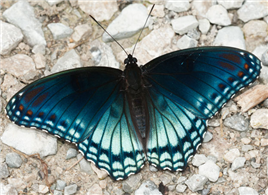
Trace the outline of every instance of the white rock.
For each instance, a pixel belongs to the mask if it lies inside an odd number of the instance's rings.
[[[160,17],[164,17],[165,15],[164,9],[164,5],[157,5],[155,4],[154,8],[151,14],[153,16]],[[147,9],[148,12],[148,14],[151,9],[153,5],[149,5]]]
[[[169,24],[158,29],[151,31],[147,36],[142,39],[142,41],[137,43],[136,49],[134,53],[134,56],[138,59],[138,63],[139,65],[143,65],[149,61],[166,53],[173,51],[171,47],[171,41],[175,34],[173,30],[170,26]],[[117,59],[118,59],[122,60],[126,58],[126,53],[122,52],[118,54]],[[132,53],[133,47],[129,48],[125,49],[128,53]]]
[[[225,154],[223,158],[225,159],[223,160],[229,161],[227,162],[233,163],[233,162],[235,159],[236,158],[240,156],[240,151],[239,150],[235,148],[236,149],[231,149]]]
[[[3,59],[1,63],[1,69],[5,70],[11,74],[15,76],[24,80],[27,80],[28,76],[35,72],[35,64],[32,58],[24,54],[17,54],[13,56],[12,57]]]
[[[74,28],[74,32],[71,37],[72,37],[72,39],[76,42],[82,41],[87,39],[92,33],[92,27],[87,24],[81,24],[83,25],[79,25]]]
[[[242,20],[244,22],[246,22],[250,20],[257,19],[264,17],[267,15],[268,15],[267,2],[266,2],[262,0],[255,0],[253,1],[246,1],[242,7],[237,11],[238,14],[238,18]]]
[[[244,167],[244,165],[246,161],[245,157],[236,157],[233,162],[231,167],[232,171],[234,171],[240,168]]]
[[[197,27],[198,26],[198,22],[194,16],[190,15],[189,16],[185,16],[177,18],[172,20],[171,22],[173,29],[175,32],[180,34],[181,35],[187,33],[188,31],[193,29]]]
[[[170,0],[166,0],[165,5],[166,8],[173,11],[178,12],[182,12],[187,11],[190,7],[190,5],[189,0],[182,0],[178,1]]]
[[[142,29],[146,20],[148,16],[147,9],[144,5],[140,4],[131,4],[122,10],[121,14],[115,19],[113,20],[106,30],[117,40],[127,38],[132,36]],[[103,41],[106,42],[112,41],[112,39],[107,33],[103,33]],[[146,27],[149,23],[147,21]]]
[[[196,47],[198,43],[197,40],[191,38],[186,35],[185,35],[179,39],[177,43],[177,47],[180,49],[185,49],[193,47]]]
[[[207,34],[208,30],[209,32],[210,26],[210,22],[206,19],[202,19],[200,20],[199,21],[199,29],[202,33],[203,34]]]
[[[204,164],[199,166],[199,174],[202,175],[203,175],[209,179],[210,181],[215,182],[218,180],[220,172],[220,167],[213,162],[212,160],[209,160],[204,163]]]
[[[0,184],[0,190],[2,191],[0,191],[2,195],[18,195],[18,193],[15,188],[12,184],[4,185],[1,181]]]
[[[90,43],[90,50],[92,57],[93,62],[95,66],[103,66],[108,67],[119,68],[120,66],[119,62],[116,59],[110,46],[106,44],[99,40],[94,40],[94,41]]]
[[[227,0],[229,1],[223,0],[218,0],[216,1],[227,9],[232,9],[239,8],[241,7],[243,2],[245,1],[243,0]]]
[[[259,195],[257,191],[252,188],[248,187],[239,187],[239,189],[238,187],[239,195]]]
[[[52,6],[60,3],[64,1],[65,0],[46,0],[49,5]]]
[[[162,194],[158,189],[155,183],[149,180],[144,182],[143,182],[141,186],[135,191],[135,195],[139,195],[143,194],[150,195],[162,195]]]
[[[19,42],[21,42],[23,38],[23,35],[20,29],[13,25],[7,23],[0,20],[0,24],[1,40],[2,42],[0,48],[0,53],[1,55],[5,55],[7,54],[19,44]]]
[[[214,6],[210,7],[206,15],[207,18],[211,23],[220,25],[227,26],[231,24],[231,21],[228,15],[227,11],[223,6],[219,5],[212,5]]]
[[[250,121],[251,126],[256,129],[258,128],[267,129],[268,129],[268,109],[258,109],[257,111],[252,114]]]
[[[213,43],[214,46],[227,46],[234,47],[246,50],[245,42],[242,30],[237,26],[232,26],[230,27],[225,27],[218,31],[218,33]]]
[[[9,23],[13,24],[21,29],[23,33],[26,38],[27,43],[32,46],[39,44],[46,45],[46,43],[42,29],[42,25],[35,17],[34,10],[32,6],[25,0],[21,0],[14,4],[3,13],[3,15],[7,20]]]
[[[81,61],[80,60],[80,56],[76,53],[77,52],[73,49],[64,54],[60,59],[58,59],[57,63],[52,67],[51,72],[53,73],[69,69],[80,67],[82,67]]]
[[[206,16],[206,14],[208,10],[211,6],[216,4],[216,0],[193,0],[192,3],[192,9],[194,13],[199,17],[197,18],[205,18]]]
[[[37,44],[39,45],[35,45],[32,50],[33,53],[35,54],[39,53],[43,55],[45,55],[45,51],[46,47],[45,45]]]
[[[187,186],[182,184],[178,184],[176,187],[176,191],[180,193],[182,193],[186,190]]]
[[[208,180],[209,179],[204,176],[199,174],[195,174],[192,176],[187,180],[186,181],[185,183],[192,192],[195,192],[203,189],[205,184]]]
[[[61,23],[51,23],[47,25],[52,34],[54,39],[57,40],[65,38],[69,36],[73,33],[73,30],[69,27]]]
[[[47,186],[43,185],[39,185],[39,190],[37,191],[41,194],[47,194],[45,193],[49,192],[49,188]]]
[[[46,65],[46,60],[44,56],[40,53],[38,53],[33,56],[36,68],[37,69],[45,69]]]
[[[192,162],[193,165],[197,167],[198,167],[203,164],[208,160],[206,156],[203,154],[198,154],[194,155]]]
[[[99,22],[106,20],[110,20],[116,11],[118,11],[117,0],[101,1],[92,0],[88,1],[82,0],[77,0],[77,3],[81,10],[88,14],[90,14]]]
[[[27,128],[20,127],[14,124],[10,123],[9,123],[6,128],[1,138],[2,142],[5,144],[10,146],[28,155],[36,154],[36,153],[40,154],[41,157],[44,157],[50,155],[56,154],[57,150],[57,141],[56,137],[54,137],[39,130],[35,130]]]

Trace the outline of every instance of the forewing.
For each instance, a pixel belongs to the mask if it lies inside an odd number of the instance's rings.
[[[178,51],[164,55],[151,61],[143,67],[143,75],[149,86],[152,85],[162,94],[163,94],[197,116],[204,119],[212,117],[237,91],[253,82],[259,75],[261,67],[261,63],[258,58],[246,51],[228,47],[199,47],[201,48],[196,48]]]
[[[14,122],[19,125],[27,127],[36,127],[71,142],[77,143],[86,139],[90,134],[103,114],[111,105],[119,93],[121,85],[121,77],[122,71],[110,68],[89,67],[87,68],[75,69],[51,75],[47,77],[38,80],[28,85],[13,96],[6,106],[6,111],[9,118]]]

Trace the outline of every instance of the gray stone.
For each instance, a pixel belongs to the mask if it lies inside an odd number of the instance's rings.
[[[18,195],[18,193],[16,189],[11,184],[5,185],[1,182],[0,185],[0,194],[3,195]]]
[[[240,168],[244,167],[244,165],[246,161],[245,157],[236,157],[233,162],[231,167],[232,171],[234,171]]]
[[[51,23],[47,25],[52,34],[54,39],[57,40],[59,40],[70,36],[73,32],[73,30],[69,27],[61,23]]]
[[[15,153],[8,153],[6,156],[6,161],[7,165],[11,168],[19,168],[22,164],[23,162],[19,154]]]
[[[218,180],[220,172],[220,167],[213,162],[212,160],[209,160],[204,163],[204,164],[199,166],[199,173],[200,175],[204,175],[206,177],[212,182],[216,182]]]
[[[82,67],[81,61],[80,60],[80,56],[76,53],[77,52],[73,49],[64,54],[60,59],[58,59],[57,63],[52,67],[51,72],[54,73],[65,70],[75,68]]]
[[[249,126],[249,122],[244,116],[240,115],[236,115],[238,114],[231,116],[226,118],[224,121],[224,125],[230,128],[234,129],[238,131],[247,131]]]
[[[198,167],[203,164],[208,160],[206,156],[203,154],[198,154],[194,155],[192,162],[193,165],[197,167]]]
[[[186,33],[190,30],[194,29],[198,26],[198,22],[194,16],[190,15],[189,16],[185,16],[174,19],[171,22],[172,26],[174,31],[179,34],[182,35]]]
[[[38,185],[38,190],[39,194],[45,194],[49,192],[49,190],[48,186],[43,185],[39,184],[41,185]]]
[[[1,42],[2,41],[0,49],[0,55],[5,55],[7,54],[13,49],[22,41],[23,37],[23,35],[20,29],[15,26],[4,22],[0,20]]]
[[[171,182],[172,180],[171,176],[167,174],[162,174],[159,178],[160,180],[163,184],[165,186]]]
[[[32,79],[36,76],[35,71],[35,64],[32,58],[24,54],[16,54],[11,57],[7,58],[1,60],[1,69],[6,71],[12,75],[16,76],[18,78],[22,79],[23,81],[27,81]]]
[[[83,158],[79,163],[80,168],[81,172],[83,172],[87,173],[91,175],[93,172],[91,165],[91,163],[89,161],[85,160],[85,159],[82,154],[79,153],[77,156],[77,160],[81,160],[79,159]]]
[[[123,188],[122,188],[125,192],[130,193],[131,193],[136,189],[137,189],[138,186],[140,181],[141,181],[142,177],[142,175],[140,174],[135,174],[137,175],[132,175],[127,179],[124,181],[123,182]]]
[[[35,64],[36,69],[45,69],[46,67],[46,60],[43,54],[39,53],[38,53],[33,56]]]
[[[208,30],[209,31],[211,24],[210,26],[210,22],[206,19],[203,19],[199,20],[199,29],[202,33],[203,34],[207,34]]]
[[[34,10],[32,6],[25,0],[21,0],[14,4],[3,13],[3,15],[7,20],[9,23],[13,24],[21,29],[25,37],[28,44],[32,46],[39,44],[46,45],[46,43],[42,29],[42,25],[35,17]]]
[[[176,187],[176,192],[182,193],[185,192],[185,191],[187,187],[187,186],[182,184],[178,184]]]
[[[141,4],[137,4],[135,3],[130,5],[123,9],[121,13],[117,18],[113,20],[106,30],[117,40],[127,38],[132,36],[142,29],[146,20],[148,16],[147,10],[145,6]],[[113,41],[113,40],[107,33],[103,33],[103,41],[106,42]],[[149,23],[147,21],[146,28]]]
[[[240,151],[238,149],[234,148],[235,149],[231,149],[224,155],[223,159],[224,157],[224,160],[229,161],[227,162],[233,163],[233,162],[235,159],[236,158],[240,156]]]
[[[212,140],[213,136],[213,134],[211,132],[207,131],[204,137],[203,142],[206,143]]]
[[[198,174],[195,174],[189,178],[185,183],[192,192],[196,192],[203,189],[205,184],[208,180],[208,178],[202,175]]]
[[[100,180],[101,180],[105,179],[108,175],[107,171],[97,168],[94,163],[91,163],[91,167],[93,170],[97,175]]]
[[[118,69],[120,66],[119,62],[116,59],[111,48],[108,44],[106,44],[99,40],[94,40],[94,41],[90,43],[90,50],[93,62],[95,66],[102,66],[116,68]]]
[[[177,181],[177,184],[184,184],[187,179],[188,178],[184,176],[180,176]]]
[[[243,145],[242,147],[242,151],[245,152],[249,151],[250,150],[254,149],[254,147],[250,145]]]
[[[66,155],[66,160],[73,158],[75,158],[77,156],[78,152],[77,150],[73,148],[69,148]]]
[[[155,183],[149,180],[148,180],[144,182],[143,182],[141,186],[135,191],[135,195],[162,195],[162,194],[158,189]]]
[[[267,99],[263,102],[263,106],[267,108],[268,108],[268,99]]]
[[[185,49],[193,47],[196,47],[198,42],[194,39],[193,39],[186,35],[183,36],[183,37],[179,39],[177,43],[177,47],[180,49]]]
[[[212,155],[208,155],[207,158],[209,160],[213,161],[215,164],[217,161],[217,157],[216,157]]]
[[[49,5],[51,6],[56,5],[64,1],[65,0],[46,0]]]
[[[241,7],[243,2],[245,1],[243,0],[227,0],[229,1],[223,0],[218,0],[216,1],[227,9],[234,9],[239,8]]]
[[[7,145],[12,147],[28,155],[39,153],[41,157],[44,157],[50,155],[56,154],[57,150],[57,141],[56,137],[50,135],[39,130],[35,130],[18,126],[12,123],[9,123],[6,127],[6,128],[1,138],[2,142]]]
[[[238,15],[238,18],[242,20],[244,22],[248,22],[249,20],[258,19],[267,16],[268,14],[267,4],[261,0],[255,0],[253,1],[246,1],[242,7],[237,11]]]
[[[197,16],[202,16],[200,17],[198,18],[205,18],[207,12],[210,7],[216,4],[216,1],[214,0],[193,0],[192,3],[192,10],[194,10],[195,11]]]
[[[71,195],[76,193],[77,191],[77,187],[79,187],[75,184],[71,184],[73,185],[66,186],[64,189],[64,194],[67,195]]]
[[[246,48],[244,36],[242,30],[237,26],[231,26],[229,27],[225,27],[218,31],[218,33],[213,43],[214,46],[227,46],[239,48],[245,50]]]
[[[268,50],[266,50],[262,55],[261,60],[263,65],[268,66]]]
[[[77,0],[77,4],[80,8],[80,9],[86,13],[91,15],[99,22],[106,20],[110,20],[114,13],[118,11],[117,0],[101,1],[93,1]],[[136,14],[135,15],[136,17]]]
[[[259,109],[255,111],[252,115],[250,119],[250,123],[253,128],[257,129],[261,128],[264,129],[268,129],[268,109]]]
[[[200,32],[195,28],[195,29],[190,30],[187,32],[187,36],[193,39],[198,40],[199,40],[200,36]]]
[[[41,53],[39,54],[45,55],[45,52],[46,46],[41,44],[37,44],[39,45],[35,45],[32,50],[33,53],[36,54]]]
[[[190,5],[189,0],[179,1],[170,0],[166,0],[165,3],[165,7],[169,10],[171,10],[177,12],[182,12],[187,11],[190,7]]]
[[[239,189],[238,187],[239,195],[259,195],[257,191],[252,188],[248,187],[239,187]]]
[[[66,182],[61,180],[57,180],[56,183],[56,190],[63,191],[66,186]]]
[[[6,163],[0,163],[0,179],[2,179],[7,178],[10,174]]]
[[[223,6],[219,5],[212,5],[214,6],[210,7],[206,15],[207,18],[211,23],[224,26],[227,26],[231,24],[231,21],[228,15],[228,13],[226,9]]]
[[[71,37],[72,37],[72,38],[75,42],[79,42],[82,41],[87,40],[92,33],[92,27],[87,24],[81,24],[83,25],[79,25],[74,28],[74,32]]]
[[[215,118],[208,120],[208,126],[213,127],[219,127],[220,125],[220,119],[213,119]]]
[[[149,169],[151,172],[157,172],[158,170],[155,166],[151,165],[150,164]]]
[[[62,191],[54,190],[54,193],[52,194],[57,195],[63,195],[63,192]]]

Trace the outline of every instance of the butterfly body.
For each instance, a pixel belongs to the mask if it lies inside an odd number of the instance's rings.
[[[137,66],[137,60],[130,55],[125,61],[125,71],[104,67],[89,67],[70,70],[54,74],[36,81],[28,85],[13,96],[6,106],[6,112],[11,121],[21,126],[37,128],[76,144],[80,152],[84,154],[86,159],[93,162],[98,167],[107,171],[114,180],[124,179],[140,171],[146,161],[160,169],[167,169],[172,171],[183,170],[187,165],[189,158],[195,153],[202,142],[206,131],[206,119],[213,117],[224,104],[238,91],[256,80],[261,70],[260,60],[249,52],[229,47],[203,47],[177,51],[158,57],[141,67]]]

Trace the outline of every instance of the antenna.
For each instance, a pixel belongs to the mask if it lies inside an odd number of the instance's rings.
[[[133,56],[136,46],[141,35],[145,27],[148,20],[155,5],[154,3],[149,13],[144,25],[141,31],[137,40],[135,44],[132,52],[132,56]]]
[[[105,32],[119,45],[126,54],[128,57],[128,54],[125,50],[119,43],[116,39],[112,38],[114,37],[108,33],[96,19],[91,15],[88,15],[104,30],[104,32]]]

